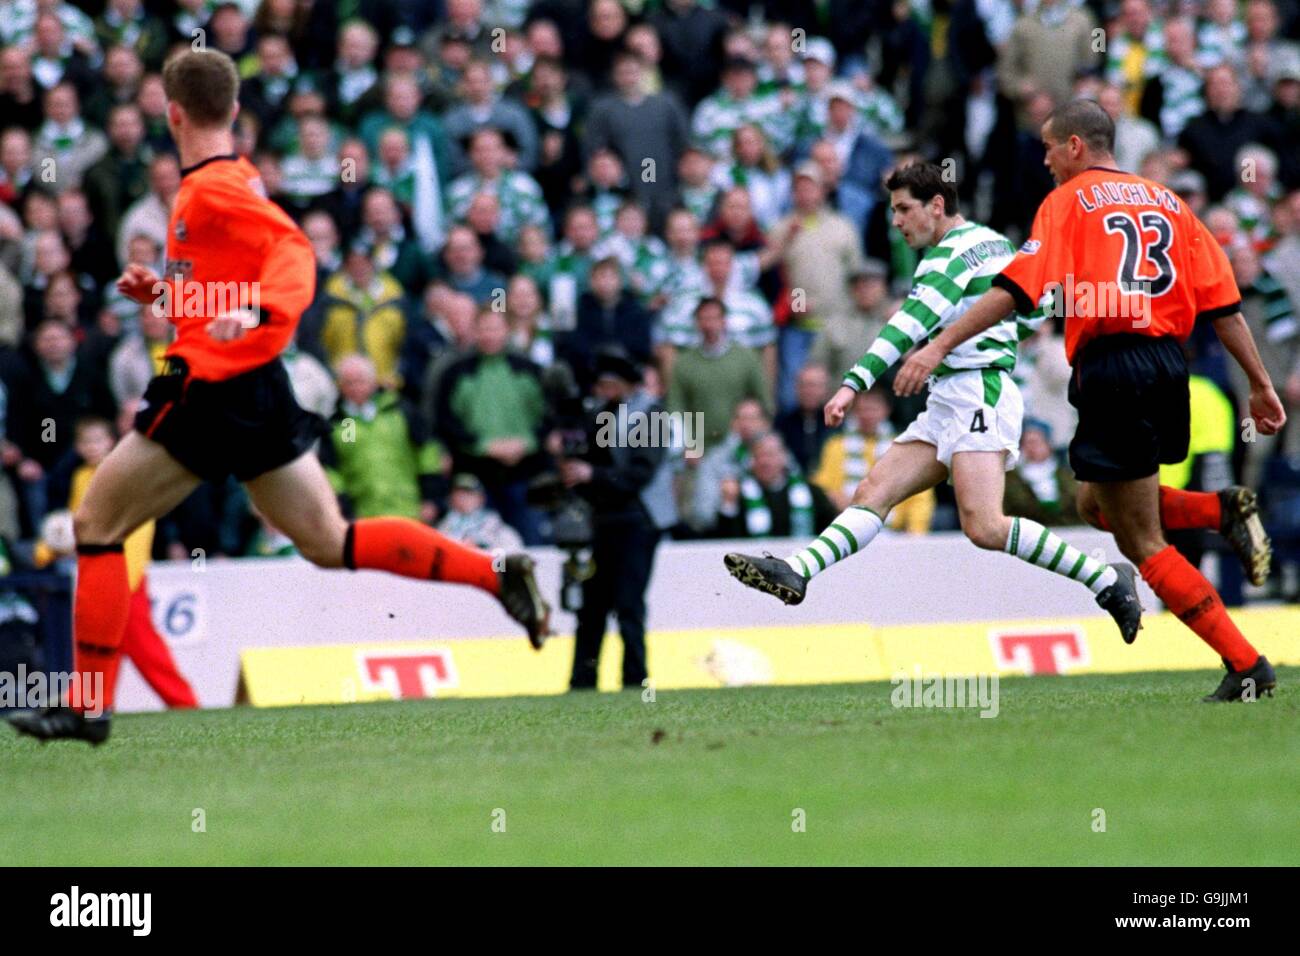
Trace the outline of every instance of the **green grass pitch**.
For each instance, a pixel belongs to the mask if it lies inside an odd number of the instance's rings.
[[[982,720],[975,710],[894,709],[888,684],[662,692],[649,704],[638,693],[488,700],[455,700],[122,716],[108,745],[37,744],[0,727],[0,857],[8,865],[155,864],[1300,864],[1300,668],[1279,668],[1279,696],[1253,704],[1205,705],[1198,701],[1218,680],[1210,671],[1003,680],[999,717]]]

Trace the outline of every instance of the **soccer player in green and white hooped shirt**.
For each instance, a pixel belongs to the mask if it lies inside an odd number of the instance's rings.
[[[724,559],[729,572],[745,584],[794,605],[803,600],[809,579],[865,548],[877,536],[893,506],[951,476],[963,531],[977,547],[1001,551],[1087,586],[1116,621],[1127,643],[1135,638],[1141,614],[1131,565],[1108,565],[1078,550],[1035,521],[1003,515],[1004,476],[1017,462],[1024,406],[1012,376],[1021,326],[1029,330],[1044,319],[1042,310],[1034,317],[1008,319],[950,353],[934,373],[926,409],[898,438],[857,487],[852,504],[806,547],[785,558],[731,553]],[[895,225],[914,249],[930,247],[917,266],[913,290],[825,407],[827,425],[838,426],[859,391],[870,388],[904,354],[957,320],[1013,258],[1014,248],[1001,234],[959,216],[955,186],[945,181],[940,166],[918,162],[895,171],[887,181]]]

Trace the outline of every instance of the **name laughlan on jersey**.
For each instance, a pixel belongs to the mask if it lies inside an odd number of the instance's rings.
[[[1174,193],[1161,187],[1140,183],[1106,181],[1092,185],[1089,189],[1092,201],[1082,188],[1076,190],[1076,195],[1085,212],[1093,212],[1100,208],[1113,205],[1148,206],[1163,208],[1176,214],[1181,211],[1181,202]]]

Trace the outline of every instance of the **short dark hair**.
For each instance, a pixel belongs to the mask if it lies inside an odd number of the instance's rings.
[[[722,300],[715,297],[704,297],[695,305],[694,314],[697,318],[702,310],[709,306],[716,306],[723,311],[725,317],[726,307]]]
[[[955,215],[959,210],[956,186],[945,178],[944,171],[939,165],[930,162],[922,161],[908,164],[895,169],[886,180],[885,186],[890,192],[905,189],[909,191],[913,198],[923,203],[927,203],[936,196],[942,197],[945,215]]]
[[[1048,122],[1052,136],[1060,143],[1074,136],[1078,136],[1092,152],[1109,154],[1113,152],[1115,139],[1115,128],[1113,120],[1099,104],[1090,100],[1076,99],[1060,105],[1049,115]]]
[[[233,60],[225,53],[212,49],[189,49],[175,55],[165,63],[162,74],[164,89],[168,99],[178,103],[188,117],[200,126],[222,126],[232,122],[240,83],[238,73]]]

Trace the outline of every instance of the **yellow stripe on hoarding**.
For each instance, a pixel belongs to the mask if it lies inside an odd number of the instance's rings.
[[[798,685],[886,680],[919,667],[928,674],[1095,673],[1218,668],[1219,658],[1172,615],[1148,614],[1135,645],[1124,645],[1110,618],[1051,619],[889,626],[826,625],[651,632],[647,639],[650,672],[657,690],[769,684]],[[404,686],[416,696],[479,697],[558,694],[566,690],[573,654],[572,637],[553,637],[540,654],[533,651],[521,637],[248,649],[241,654],[243,684],[253,705],[268,706],[390,699],[394,688]],[[1238,610],[1232,615],[1247,636],[1275,664],[1300,664],[1300,608]],[[605,690],[618,689],[622,649],[616,634],[606,641],[598,685]]]

